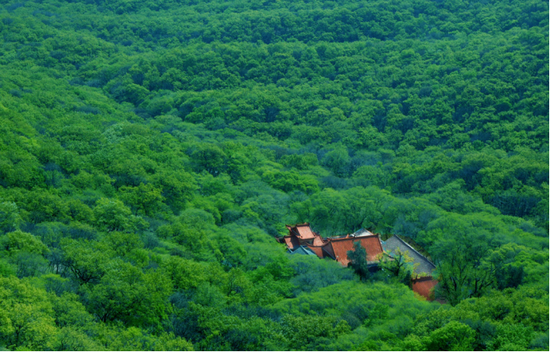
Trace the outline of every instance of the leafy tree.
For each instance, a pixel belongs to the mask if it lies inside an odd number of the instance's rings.
[[[11,232],[1,237],[1,241],[0,248],[6,251],[11,255],[14,255],[18,253],[24,252],[40,254],[42,255],[47,253],[48,249],[42,242],[42,241],[31,234],[17,230],[18,231]]]
[[[413,264],[414,259],[409,256],[408,252],[404,252],[399,249],[395,249],[397,250],[391,252],[391,254],[383,253],[380,259],[379,266],[384,270],[389,272],[405,284],[409,284],[411,276],[414,271],[416,265]]]
[[[63,266],[69,270],[63,274],[73,277],[81,285],[91,282],[97,283],[103,275],[105,271],[104,267],[113,256],[113,250],[102,245],[96,242],[82,241],[78,241],[70,239],[63,239],[61,242],[61,249],[63,253]]]
[[[190,155],[193,162],[195,171],[199,172],[204,170],[213,175],[213,176],[217,176],[224,171],[224,166],[226,155],[218,146],[212,145],[202,145]]]
[[[7,347],[15,347],[19,346],[30,349],[53,349],[55,346],[55,337],[57,333],[57,329],[52,314],[52,306],[48,299],[46,292],[33,287],[13,276],[9,278],[0,278],[2,285],[0,292],[2,309],[0,311],[0,333],[4,342]]]
[[[111,350],[120,350],[126,348],[133,350],[143,350],[141,349],[164,351],[188,351],[194,349],[192,344],[179,336],[175,336],[170,333],[161,333],[157,335],[151,334],[140,328],[136,327],[123,328],[117,327],[104,327],[99,330],[100,340],[103,344],[104,348]]]
[[[353,273],[347,270],[342,270],[340,264],[334,261],[320,261],[316,258],[311,256],[292,256],[289,264],[293,267],[297,274],[291,278],[290,281],[294,286],[294,295],[296,296],[303,292],[314,292],[324,287],[330,286],[343,281],[352,280],[354,276]]]
[[[339,147],[327,153],[322,160],[322,163],[332,170],[333,173],[338,176],[349,176],[349,168],[350,158],[347,149],[343,147]]]
[[[447,300],[450,304],[454,305],[466,298],[480,296],[485,290],[493,285],[495,270],[493,266],[486,261],[486,257],[488,253],[488,248],[485,236],[477,236],[473,239],[470,235],[467,240],[463,237],[458,240],[444,240],[439,242],[439,246],[441,255],[436,261],[437,265],[439,286],[435,293]]]
[[[196,186],[194,177],[188,173],[178,170],[178,172],[174,172],[158,173],[153,176],[155,183],[162,189],[161,193],[162,199],[165,203],[171,206],[174,210],[179,209],[184,207],[185,202],[192,198],[197,186]]]
[[[333,317],[317,317],[313,316],[309,317],[296,317],[289,315],[283,317],[283,332],[289,340],[289,349],[311,349],[323,342],[326,339],[335,338],[340,334],[344,334],[350,331],[349,325],[343,320],[339,321]]]
[[[525,250],[520,246],[513,244],[506,244],[492,252],[488,260],[494,265],[495,269],[496,286],[501,290],[510,287],[516,287],[521,284],[525,275],[523,267],[514,263],[514,259],[520,251]]]
[[[227,275],[220,265],[216,263],[209,263],[197,262],[173,256],[162,263],[162,267],[165,271],[173,284],[175,290],[189,290],[197,287],[204,282],[220,284],[225,282]]]
[[[367,260],[367,253],[365,248],[361,245],[360,241],[356,241],[353,245],[354,249],[347,252],[347,256],[350,261],[349,265],[362,280],[366,280],[370,278],[370,274],[368,265]]]
[[[103,198],[96,202],[96,206],[94,208],[94,213],[98,227],[105,231],[135,231],[147,223],[139,217],[133,216],[130,209],[124,205],[122,201]]]
[[[166,317],[166,301],[171,292],[171,283],[167,277],[159,273],[151,272],[144,274],[137,268],[130,264],[117,261],[113,261],[105,274],[96,285],[82,287],[86,294],[87,305],[97,319],[104,322],[115,321],[121,321],[130,326],[148,326],[157,327],[161,320]]]
[[[89,350],[93,349],[98,350],[102,347],[84,332],[70,327],[65,327],[60,329],[58,334],[55,348],[61,350]]]
[[[16,204],[11,202],[2,202],[0,205],[0,231],[5,232],[11,232],[17,230],[22,219],[21,219],[18,208]]]
[[[466,2],[432,0],[317,2],[287,1],[141,1],[30,1],[5,0],[0,17],[0,102],[0,324],[0,345],[6,349],[129,350],[260,350],[313,349],[317,350],[548,349],[548,5],[538,0]],[[285,233],[285,224],[309,221],[324,237],[370,228],[384,236],[393,232],[416,241],[437,264],[443,296],[452,304],[440,305],[417,300],[410,289],[381,273],[372,275],[368,286],[355,280],[353,271],[339,268],[337,262],[288,255],[273,239]],[[403,276],[407,265],[397,260],[384,263]]]
[[[162,195],[162,190],[154,188],[151,184],[144,185],[142,182],[138,187],[132,187],[124,186],[120,188],[120,195],[121,199],[132,206],[137,214],[149,215],[153,214],[161,209],[164,198]]]
[[[92,223],[95,221],[94,214],[91,208],[80,200],[70,200],[68,203],[68,212],[70,217],[76,221],[88,223]]]
[[[436,350],[459,351],[471,350],[475,335],[475,331],[466,325],[455,321],[453,321],[440,328],[432,332],[429,336],[427,346],[429,350]]]

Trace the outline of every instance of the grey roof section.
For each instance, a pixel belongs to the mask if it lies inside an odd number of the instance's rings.
[[[312,250],[307,247],[303,246],[300,246],[293,250],[292,249],[288,249],[288,253],[293,254],[312,255],[317,257],[317,255]]]
[[[363,228],[362,228],[357,231],[351,234],[342,235],[338,236],[331,236],[327,238],[334,239],[344,238],[348,236],[353,237],[374,236],[372,235],[375,235],[371,232]]]
[[[355,237],[370,236],[374,235],[373,233],[363,228],[361,228],[361,229],[357,231],[350,235],[350,236]]]
[[[383,242],[384,246],[384,249],[391,255],[394,250],[399,249],[403,252],[408,252],[408,255],[413,258],[415,264],[419,264],[414,271],[417,274],[424,273],[431,274],[436,268],[434,264],[408,244],[396,235],[395,235]]]

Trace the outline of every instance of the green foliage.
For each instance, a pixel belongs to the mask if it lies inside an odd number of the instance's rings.
[[[146,222],[140,218],[132,215],[130,209],[124,205],[121,201],[102,198],[96,202],[96,206],[94,208],[94,215],[96,219],[96,223],[99,228],[105,231],[135,231],[141,227],[139,226],[146,226]]]
[[[548,348],[548,4],[537,0],[477,1],[246,1],[6,0],[0,12],[0,312],[0,347],[8,349],[55,350],[430,350],[435,349],[520,350]],[[365,227],[384,236],[395,233],[413,242],[437,264],[438,292],[450,305],[417,300],[407,286],[407,258],[397,254],[392,261],[382,260],[383,270],[362,281],[334,261],[287,255],[274,238],[286,234],[285,224],[308,222],[323,236],[342,235]],[[352,265],[366,278],[368,272],[357,248]]]
[[[414,259],[409,256],[408,252],[403,252],[398,248],[389,254],[385,252],[382,254],[382,258],[380,258],[379,267],[383,270],[392,274],[400,281],[405,284],[409,284],[409,282],[417,264],[413,264]]]
[[[162,320],[167,318],[166,301],[172,289],[170,280],[165,276],[152,271],[144,274],[137,268],[127,263],[112,261],[109,267],[96,285],[82,287],[85,294],[85,299],[88,303],[88,308],[101,322],[120,321],[129,326],[159,327]]]
[[[367,260],[367,253],[365,249],[361,244],[360,241],[356,241],[353,245],[354,249],[347,252],[347,256],[350,262],[349,265],[359,276],[361,280],[367,280],[370,276],[369,268]]]
[[[14,277],[8,278],[1,278],[1,289],[0,293],[1,297],[0,333],[7,348],[20,346],[26,349],[40,350],[51,349],[55,348],[55,337],[57,330],[54,320],[52,316],[53,310],[46,293],[23,282]]]
[[[289,348],[293,350],[295,349],[312,350],[316,349],[315,347],[337,337],[341,334],[349,333],[351,329],[345,320],[338,320],[333,317],[318,317],[314,316],[298,317],[288,315],[283,318],[282,324],[283,328],[283,332],[289,339]]]
[[[322,288],[336,284],[343,281],[353,280],[354,276],[352,272],[348,270],[343,270],[340,264],[331,260],[326,260],[320,261],[316,258],[311,256],[292,256],[290,259],[290,264],[294,269],[296,273],[291,279],[290,281],[294,286],[293,292],[296,297],[302,292],[315,292]]]
[[[0,205],[0,230],[3,232],[10,232],[14,231],[18,228],[21,221],[21,216],[20,218],[18,208],[15,203],[7,202],[2,202]]]
[[[67,268],[71,275],[80,285],[92,282],[97,283],[105,272],[104,265],[112,258],[114,250],[99,243],[94,241],[92,242],[84,240],[79,241],[70,239],[63,239],[60,244],[63,254],[62,261],[64,267]]]
[[[0,237],[0,244],[1,254],[7,255],[7,260],[3,266],[6,274],[11,272],[11,268],[15,267],[15,274],[19,277],[35,276],[46,271],[47,266],[47,262],[44,257],[49,251],[48,247],[37,238],[31,234],[16,230]]]
[[[175,289],[180,290],[186,290],[192,288],[197,288],[202,282],[220,283],[224,281],[226,276],[225,272],[216,263],[201,263],[172,256],[163,263],[163,267],[174,286]]]
[[[151,184],[145,185],[142,183],[137,187],[132,187],[124,186],[120,188],[121,199],[134,208],[138,214],[152,215],[160,209],[164,198],[161,193],[162,193],[162,189],[155,189]]]
[[[488,252],[487,238],[482,235],[472,236],[471,233],[467,240],[464,233],[450,240],[440,240],[439,242],[438,270],[439,274],[438,278],[440,282],[437,295],[440,295],[451,304],[454,305],[466,298],[480,296],[484,290],[492,285],[495,268],[483,261]],[[461,232],[461,228],[456,228],[457,232]]]
[[[22,252],[34,253],[39,254],[47,254],[48,249],[39,239],[32,235],[28,233],[19,230],[17,231],[8,233],[1,238],[2,242],[0,246],[3,250],[7,251],[10,256],[15,255]]]
[[[452,321],[441,328],[434,331],[429,335],[427,344],[429,350],[465,351],[467,350],[471,350],[474,339],[475,331],[468,326],[458,322]]]

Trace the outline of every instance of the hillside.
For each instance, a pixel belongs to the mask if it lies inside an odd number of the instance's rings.
[[[3,0],[0,15],[0,348],[45,350],[548,350],[549,288],[548,240],[549,190],[548,2],[537,0],[346,0],[233,0]],[[383,235],[396,234],[423,249],[436,265],[441,284],[435,295],[449,303],[426,302],[413,294],[402,275],[395,278],[387,269],[364,277],[332,261],[290,254],[274,239],[288,233],[284,225],[308,222],[323,236],[338,236],[364,228]]]

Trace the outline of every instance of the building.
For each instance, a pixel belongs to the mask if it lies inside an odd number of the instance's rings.
[[[423,277],[411,278],[411,286],[412,290],[422,296],[431,301],[434,300],[434,296],[433,292],[435,287],[439,282],[431,276],[425,276]]]
[[[387,239],[383,244],[384,251],[390,256],[398,250],[405,253],[413,259],[413,263],[417,264],[414,270],[414,274],[417,276],[428,276],[432,274],[436,267],[431,261],[421,254],[397,235],[393,235],[393,236]]]
[[[360,242],[361,246],[367,251],[367,260],[368,264],[375,264],[379,261],[379,257],[383,252],[382,245],[378,235],[371,234],[369,235],[358,236],[348,235],[344,237],[330,239],[330,243],[334,255],[334,259],[344,266],[348,266],[350,261],[347,256],[348,251],[354,250],[354,242]]]
[[[309,223],[304,224],[286,225],[289,232],[287,236],[277,239],[278,242],[286,244],[289,253],[294,254],[315,255],[320,258],[330,258],[339,262],[342,266],[347,267],[350,262],[347,256],[348,251],[354,250],[354,242],[360,242],[367,254],[367,262],[372,268],[377,266],[381,256],[385,251],[390,257],[399,250],[411,257],[416,265],[411,280],[411,286],[413,291],[425,297],[429,300],[433,300],[433,290],[438,282],[432,276],[435,266],[432,262],[396,235],[392,236],[385,242],[380,241],[380,236],[362,228],[353,234],[324,238],[312,230]]]
[[[304,224],[286,225],[289,231],[289,235],[279,238],[278,242],[286,244],[288,249],[292,251],[301,246],[306,247],[312,251],[320,258],[324,258],[329,257],[337,261],[344,266],[348,266],[350,261],[347,256],[348,251],[353,250],[355,242],[360,242],[367,252],[367,262],[374,266],[378,261],[379,255],[383,253],[382,244],[378,235],[374,234],[367,230],[362,229],[352,234],[342,236],[323,238],[317,233],[311,230],[309,222]]]
[[[413,259],[413,264],[417,264],[415,266],[414,272],[411,278],[411,286],[413,291],[423,296],[429,300],[433,300],[433,291],[438,282],[438,281],[433,278],[432,274],[436,267],[430,260],[421,254],[398,236],[394,235],[386,240],[383,244],[384,250],[390,257],[398,250],[406,254]]]
[[[293,254],[310,255],[317,256],[315,255],[317,254],[307,247],[303,246],[299,246],[293,249],[288,249],[288,253]]]

